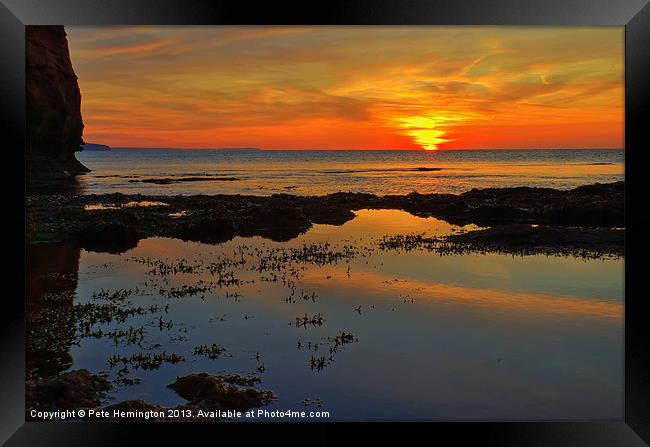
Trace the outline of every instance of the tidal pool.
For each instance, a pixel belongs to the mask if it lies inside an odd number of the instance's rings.
[[[274,391],[277,399],[265,409],[315,409],[329,411],[333,419],[348,420],[611,420],[623,417],[623,259],[590,259],[537,255],[523,257],[500,254],[442,254],[420,249],[408,251],[383,249],[379,243],[385,235],[420,233],[438,236],[476,228],[453,226],[433,218],[421,218],[396,210],[360,210],[356,218],[340,226],[318,225],[289,242],[275,242],[258,237],[240,238],[216,246],[158,237],[142,240],[137,247],[119,255],[90,252],[62,245],[28,246],[28,320],[31,328],[28,340],[28,374],[37,377],[80,368],[106,373],[115,384],[104,403],[135,399],[170,407],[186,402],[167,386],[178,377],[194,373],[251,375],[262,378],[256,388]]]

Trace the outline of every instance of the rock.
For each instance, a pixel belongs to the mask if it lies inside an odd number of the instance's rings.
[[[334,203],[342,206],[355,204],[358,203],[363,203],[378,198],[375,195],[366,193],[337,192],[325,196],[325,199],[330,203]]]
[[[314,204],[309,204],[302,208],[303,213],[314,223],[319,224],[341,225],[350,220],[354,219],[355,215],[352,211],[342,206],[327,204],[320,205]]]
[[[558,225],[580,225],[600,227],[621,227],[625,226],[624,211],[624,182],[613,182],[615,183],[585,185],[566,192],[562,200],[548,203],[540,208],[546,217],[546,221]]]
[[[275,399],[272,391],[260,391],[253,388],[242,388],[227,383],[228,377],[210,375],[206,373],[199,373],[182,377],[178,377],[175,382],[169,385],[177,394],[190,402],[189,406],[207,409],[237,410],[242,411],[269,404]]]
[[[504,188],[487,188],[479,189],[475,188],[460,195],[466,198],[504,202],[504,201],[511,202],[522,201],[529,203],[532,198],[539,197],[547,198],[550,196],[557,196],[562,195],[561,191],[549,188],[525,187],[508,187]]]
[[[110,382],[104,377],[96,375],[85,369],[81,369],[64,373],[39,382],[30,381],[26,382],[26,403],[28,407],[40,409],[70,409],[93,408],[99,406],[101,397],[111,388]]]
[[[27,152],[27,181],[49,178],[56,179],[66,178],[89,170],[76,159],[74,153],[79,150],[82,143],[83,122],[81,115],[81,95],[71,61],[65,32],[63,26],[26,26],[26,70]]]
[[[501,225],[486,229],[448,236],[445,241],[464,245],[469,248],[479,250],[492,250],[508,252],[528,251],[541,253],[588,251],[594,253],[600,253],[618,255],[624,255],[624,230],[604,228],[590,228],[551,226],[538,226],[522,224],[512,224],[510,225]]]
[[[76,240],[80,247],[89,251],[112,253],[119,254],[136,247],[140,238],[138,232],[134,226],[126,223],[121,222],[111,223],[102,222],[95,224],[87,224],[76,233]]]
[[[286,241],[298,236],[311,227],[311,222],[299,208],[282,204],[267,203],[269,204],[255,205],[248,208],[243,214],[239,229],[239,233],[243,236],[260,235],[271,239],[275,241]]]
[[[447,194],[424,195],[412,193],[406,196],[407,200],[406,202],[399,196],[390,196],[395,207],[404,209],[415,215],[427,217],[428,216],[435,216],[442,217],[446,219],[458,219],[466,213],[468,206],[466,202],[453,195]]]
[[[231,239],[235,236],[235,229],[232,220],[223,217],[215,216],[214,213],[204,213],[202,214],[195,214],[188,218],[179,220],[178,225],[178,229],[176,232],[177,237],[183,240],[210,243],[220,243],[225,242]]]
[[[123,251],[136,245],[138,238],[162,236],[207,243],[221,243],[235,236],[259,236],[278,241],[286,241],[307,231],[314,222],[340,225],[354,218],[354,211],[364,209],[398,209],[423,217],[435,217],[456,225],[476,224],[482,226],[517,224],[536,224],[542,226],[624,228],[624,183],[618,182],[604,185],[592,185],[567,191],[544,188],[510,188],[475,190],[460,195],[442,194],[418,194],[377,196],[370,194],[336,193],[325,196],[297,196],[282,194],[265,197],[238,195],[159,196],[106,194],[87,196],[56,195],[26,197],[27,243],[62,242],[84,242],[84,248],[97,251]],[[130,202],[156,202],[165,201],[165,206],[124,206]],[[87,204],[105,204],[106,210],[86,210]]]
[[[625,188],[625,184],[622,180],[618,182],[608,183],[604,184],[598,183],[587,185],[580,186],[570,191],[570,194],[579,195],[586,195],[599,196],[617,194],[624,194]]]
[[[525,211],[517,207],[506,205],[494,204],[496,205],[480,205],[470,210],[468,214],[471,214],[471,222],[481,225],[488,225],[497,224],[505,222],[521,221],[525,221],[529,219],[529,214]]]

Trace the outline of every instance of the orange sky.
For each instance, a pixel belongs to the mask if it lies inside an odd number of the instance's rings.
[[[624,34],[623,27],[573,28],[503,27],[151,27],[67,27],[71,58],[81,86],[85,141],[119,147],[171,147],[194,148],[253,147],[268,149],[452,149],[479,148],[623,148],[624,98],[623,64]]]

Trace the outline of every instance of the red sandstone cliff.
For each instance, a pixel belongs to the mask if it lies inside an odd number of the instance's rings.
[[[71,62],[66,35],[63,26],[26,26],[26,87],[27,125],[27,179],[32,179],[69,177],[89,170],[76,159],[74,153],[81,149],[83,125],[80,108],[81,104],[81,96],[77,81]]]

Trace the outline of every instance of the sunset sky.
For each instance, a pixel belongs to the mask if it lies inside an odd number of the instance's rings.
[[[66,27],[73,65],[80,82],[85,141],[120,147],[168,147],[191,148],[251,147],[270,149],[442,149],[493,148],[623,148],[624,98],[624,31],[623,27],[575,28],[458,27],[175,27]]]

